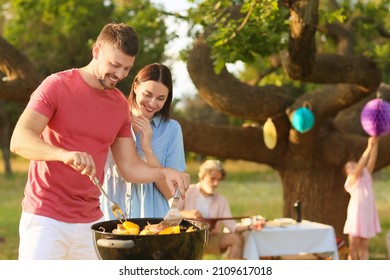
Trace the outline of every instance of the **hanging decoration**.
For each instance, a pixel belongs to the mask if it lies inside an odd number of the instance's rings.
[[[360,116],[361,124],[366,133],[372,136],[378,136],[386,134],[390,132],[390,104],[382,99],[383,98],[378,97],[368,102],[363,108]]]
[[[267,148],[270,149],[274,149],[277,143],[277,133],[276,128],[271,118],[268,118],[266,122],[264,123],[263,128],[263,134],[264,142]]]
[[[292,127],[289,131],[289,141],[294,144],[297,145],[300,143],[300,139],[299,135],[300,133],[296,130],[293,128]]]
[[[314,115],[309,107],[311,107],[307,104],[304,104],[304,106],[299,108],[293,112],[291,119],[292,127],[293,125],[294,129],[301,133],[304,133],[310,130],[314,125],[315,119]]]

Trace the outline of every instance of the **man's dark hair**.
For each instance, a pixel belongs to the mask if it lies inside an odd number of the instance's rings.
[[[126,54],[134,57],[138,54],[139,50],[139,39],[137,34],[135,30],[130,26],[126,24],[122,23],[109,23],[104,26],[97,38],[97,42],[106,42],[113,45],[119,49]]]

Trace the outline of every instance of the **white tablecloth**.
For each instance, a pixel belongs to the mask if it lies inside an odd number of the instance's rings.
[[[332,226],[304,220],[302,222],[284,226],[277,227],[277,226],[263,228],[261,231],[252,231],[247,233],[245,240],[243,256],[246,259],[256,260],[263,256],[275,256],[292,255],[304,253],[331,253],[334,260],[339,258],[334,228]]]

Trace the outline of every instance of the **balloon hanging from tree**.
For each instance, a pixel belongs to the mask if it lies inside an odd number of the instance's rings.
[[[294,129],[301,133],[304,133],[310,130],[314,125],[315,119],[314,115],[309,107],[311,107],[307,104],[302,107],[301,107],[294,111],[293,116],[292,114],[291,122]]]
[[[363,129],[371,136],[378,136],[386,134],[390,132],[390,104],[379,97],[372,100],[367,103],[362,109],[360,118]]]
[[[273,149],[274,149],[277,143],[277,133],[276,128],[271,118],[268,118],[266,122],[264,123],[263,128],[263,136],[264,142],[267,148],[272,150]]]

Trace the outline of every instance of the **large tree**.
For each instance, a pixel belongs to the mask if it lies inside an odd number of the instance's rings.
[[[344,165],[347,160],[359,158],[367,143],[367,136],[360,123],[360,113],[363,106],[380,92],[381,97],[388,100],[390,96],[390,87],[383,82],[382,73],[388,73],[388,61],[379,67],[373,56],[366,55],[372,46],[389,51],[389,34],[384,23],[389,27],[388,1],[355,2],[357,6],[353,7],[346,5],[347,1],[321,1],[328,5],[321,6],[329,12],[324,15],[338,20],[319,22],[320,0],[304,1],[203,1],[201,7],[202,32],[198,34],[188,56],[188,69],[192,80],[197,88],[202,99],[215,109],[227,115],[254,122],[259,127],[224,127],[212,125],[198,125],[181,118],[186,150],[213,156],[232,159],[242,159],[269,165],[277,171],[283,184],[284,216],[294,217],[293,203],[297,199],[303,201],[303,215],[306,219],[334,225],[337,234],[341,236],[349,197],[343,188],[345,178]],[[254,62],[266,64],[270,66],[254,84],[244,83],[226,70],[225,62],[234,62],[239,59],[250,64]],[[297,132],[292,126],[290,119],[295,109],[309,104],[315,117],[314,127],[305,133]],[[273,150],[264,145],[262,126],[270,116],[277,128],[277,145]],[[390,164],[390,153],[386,152],[390,141],[390,135],[381,137],[376,171]],[[278,70],[288,75],[278,84],[267,84],[264,80],[272,74],[274,81]],[[283,34],[283,23],[280,19],[287,14],[289,29]]]
[[[165,16],[160,14],[160,10],[151,4],[149,0],[122,1],[118,0],[107,1],[101,0],[71,0],[67,1],[59,0],[17,0],[13,1],[5,0],[0,0],[0,99],[5,102],[0,102],[0,144],[5,164],[6,173],[11,173],[11,167],[9,161],[9,140],[15,120],[21,112],[16,109],[22,108],[28,100],[31,93],[45,77],[54,72],[70,68],[85,66],[92,58],[91,47],[102,26],[109,22],[125,22],[133,26],[140,35],[140,45],[141,51],[129,76],[117,86],[127,95],[129,91],[134,76],[139,69],[147,64],[163,60],[165,46],[171,37],[166,33]],[[10,101],[20,103],[13,106]]]
[[[0,0],[0,6],[5,10],[1,12],[0,8],[0,23],[4,22],[0,27],[0,52],[0,77],[5,76],[4,81],[0,80],[1,92],[1,98],[18,102],[26,102],[33,90],[42,79],[52,73],[74,67],[81,67],[87,64],[92,57],[91,51],[92,45],[103,25],[109,22],[124,22],[129,24],[139,33],[140,43],[140,54],[137,58],[131,72],[127,78],[119,84],[119,88],[126,94],[128,94],[134,76],[144,65],[163,60],[165,47],[170,38],[166,31],[165,18],[149,0],[122,1],[118,0],[107,1],[101,0],[71,0],[67,1],[57,0],[48,1],[44,0]]]
[[[188,57],[188,70],[201,98],[216,110],[233,117],[250,121],[256,125],[244,127],[197,124],[184,118],[180,119],[183,129],[186,151],[229,159],[242,159],[269,165],[280,174],[284,192],[284,215],[294,217],[292,203],[297,199],[303,200],[303,218],[333,225],[338,235],[342,235],[342,228],[345,218],[348,197],[343,188],[344,179],[343,166],[347,159],[356,158],[361,154],[367,141],[367,136],[360,126],[359,117],[362,106],[380,90],[382,98],[389,99],[390,88],[382,82],[382,73],[388,73],[388,62],[381,65],[370,54],[386,53],[385,43],[377,38],[388,40],[388,33],[381,23],[390,17],[384,1],[370,1],[383,5],[375,7],[365,1],[364,5],[353,7],[337,5],[345,1],[323,1],[333,12],[324,14],[328,18],[346,18],[342,21],[319,21],[319,1],[250,1],[210,0],[195,2],[200,3],[200,13],[191,13],[191,18],[203,26],[197,37]],[[0,99],[26,102],[31,92],[38,84],[42,75],[34,69],[34,64],[16,48],[0,37],[0,70],[7,79],[0,80]],[[315,117],[315,126],[305,134],[293,130],[290,120],[291,113],[304,104],[310,104]],[[244,82],[226,70],[225,62],[244,61],[249,68],[262,71],[257,77],[253,75]],[[276,148],[270,149],[264,145],[262,126],[269,116],[274,121],[278,134]],[[390,164],[390,153],[385,152],[390,140],[390,136],[383,136],[380,142],[380,150],[376,170]],[[354,15],[353,10],[366,11],[358,16]]]

